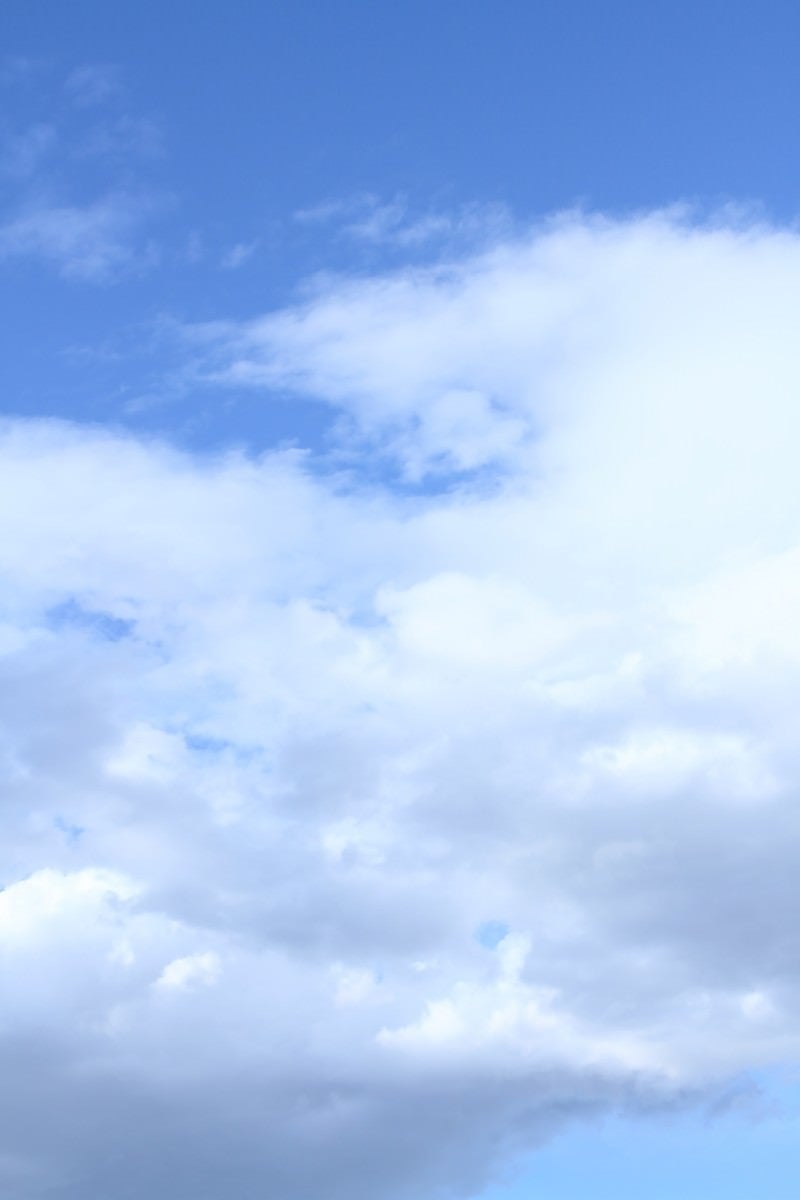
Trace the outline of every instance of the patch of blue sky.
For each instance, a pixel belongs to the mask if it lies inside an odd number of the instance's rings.
[[[510,931],[510,927],[506,922],[496,919],[491,919],[481,924],[476,932],[475,936],[480,945],[488,949],[495,949]]]
[[[600,1122],[582,1121],[523,1161],[504,1180],[483,1192],[480,1200],[681,1200],[753,1200],[756,1196],[777,1200],[795,1200],[797,1193],[797,1147],[800,1136],[800,1085],[783,1071],[759,1075],[757,1094],[743,1081],[740,1104],[732,1103],[713,1112],[693,1110],[654,1113],[651,1117],[630,1119],[620,1116]]]
[[[132,636],[136,626],[135,621],[117,617],[101,610],[94,610],[86,607],[76,598],[72,597],[50,609],[47,614],[47,622],[50,627],[57,630],[72,628],[90,633],[103,641],[116,642]]]
[[[223,757],[241,764],[257,764],[262,771],[269,771],[269,757],[263,746],[235,740],[235,738],[200,732],[188,733],[181,731],[180,735],[189,751],[208,758]]]
[[[60,815],[55,818],[53,823],[56,829],[63,834],[66,840],[69,845],[74,845],[79,842],[81,838],[86,831],[85,828]]]
[[[186,734],[183,739],[189,749],[202,753],[216,754],[233,748],[234,744],[228,739],[201,734]]]

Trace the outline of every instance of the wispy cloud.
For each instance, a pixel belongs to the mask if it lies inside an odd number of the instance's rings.
[[[32,260],[56,269],[63,278],[105,283],[153,265],[159,259],[152,237],[145,229],[155,216],[163,213],[169,202],[163,190],[148,183],[148,171],[164,152],[159,123],[130,114],[119,102],[126,99],[118,71],[112,66],[84,66],[70,75],[63,87],[75,103],[76,111],[64,113],[63,104],[52,103],[53,119],[9,128],[0,144],[0,168],[10,183],[0,211],[0,257]],[[51,88],[54,82],[51,71],[46,75]]]
[[[434,248],[464,251],[467,247],[496,240],[511,233],[513,226],[511,214],[503,204],[475,204],[461,206],[458,210],[429,208],[418,210],[407,197],[401,195],[385,201],[370,192],[346,198],[328,201],[296,211],[294,218],[300,225],[329,227],[337,236],[368,244],[405,250],[419,249],[429,252]]]
[[[220,265],[226,270],[236,270],[248,262],[259,249],[260,243],[257,238],[250,241],[236,243],[221,256]]]
[[[77,139],[71,152],[75,159],[93,158],[103,160],[109,165],[118,164],[129,166],[135,163],[145,163],[165,156],[164,132],[157,121],[121,115],[98,122]]]
[[[146,269],[157,260],[155,247],[141,236],[141,228],[154,209],[151,199],[113,194],[86,205],[47,204],[28,208],[0,226],[0,257],[35,260],[54,267],[64,278],[106,284],[121,274]]]
[[[57,133],[55,125],[43,122],[32,125],[8,137],[0,148],[0,171],[12,179],[24,181],[37,175],[49,155],[57,144]]]
[[[26,83],[39,76],[46,66],[43,60],[34,56],[13,54],[3,56],[0,60],[0,84],[11,85]]]
[[[124,88],[121,69],[115,64],[96,64],[87,64],[75,69],[68,75],[64,87],[66,94],[76,105],[86,108],[104,104],[110,100],[120,98],[124,93]]]

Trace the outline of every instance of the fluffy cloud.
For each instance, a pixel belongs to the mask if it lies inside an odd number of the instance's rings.
[[[342,413],[339,473],[296,452],[195,459],[166,447],[65,424],[7,423],[0,436],[0,755],[5,773],[0,900],[4,1086],[0,1178],[20,1198],[268,1195],[390,1198],[476,1190],[496,1162],[536,1144],[574,1116],[714,1097],[742,1072],[798,1058],[796,724],[800,655],[794,615],[800,582],[794,294],[800,285],[800,241],[786,231],[692,226],[665,215],[618,223],[569,219],[458,262],[371,279],[328,281],[294,309],[194,333],[205,348],[204,374],[313,395]],[[376,484],[365,444],[399,484]]]

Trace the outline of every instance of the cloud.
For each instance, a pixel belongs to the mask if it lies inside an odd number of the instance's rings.
[[[152,202],[118,193],[109,195],[85,205],[55,204],[32,205],[0,226],[0,258],[35,259],[55,267],[64,278],[96,283],[109,282],[120,274],[138,270],[152,264],[155,254],[153,246],[140,238],[138,229],[152,210]]]
[[[143,171],[164,153],[159,123],[122,112],[106,112],[105,102],[121,91],[113,68],[92,66],[71,73],[64,87],[75,103],[71,111],[51,98],[51,118],[33,123],[10,124],[0,141],[0,170],[13,185],[0,209],[0,259],[30,260],[54,269],[64,278],[105,284],[152,266],[158,257],[154,242],[145,232],[154,216],[162,214],[170,199],[148,182]],[[52,80],[46,74],[41,89],[45,99]]]
[[[223,268],[233,270],[237,269],[243,265],[255,254],[259,247],[260,242],[256,239],[249,242],[239,242],[235,244],[222,256],[220,264]]]
[[[23,83],[29,83],[32,79],[36,79],[46,67],[45,61],[39,58],[29,56],[12,54],[3,56],[0,60],[0,84],[7,86],[14,86]]]
[[[113,64],[88,64],[71,71],[65,83],[65,91],[74,104],[81,108],[100,105],[117,98],[124,92],[120,68]]]
[[[193,333],[207,375],[316,396],[342,413],[340,471],[298,451],[196,458],[163,445],[56,422],[7,422],[0,430],[0,755],[6,780],[0,847],[0,931],[4,1025],[0,1179],[21,1198],[227,1197],[238,1192],[376,1200],[475,1192],[497,1166],[586,1115],[712,1102],[745,1072],[798,1059],[796,713],[800,657],[793,613],[800,569],[794,298],[800,278],[800,240],[788,230],[691,222],[662,213],[621,222],[571,217],[445,265],[319,283],[294,308]],[[365,444],[421,486],[394,486],[353,450]]]
[[[408,197],[400,194],[388,201],[368,192],[356,194],[348,198],[328,201],[296,211],[293,220],[306,227],[330,227],[341,237],[363,245],[398,250],[407,255],[416,252],[425,253],[461,250],[496,241],[503,236],[508,236],[513,224],[509,211],[502,204],[464,205],[458,210],[432,209],[416,213]]]
[[[55,129],[51,124],[37,123],[6,139],[0,159],[0,168],[5,175],[15,179],[26,179],[36,174],[43,162],[52,151],[55,141]]]
[[[625,376],[637,371],[651,390],[652,419],[643,436],[669,436],[670,417],[684,415],[682,406],[696,399],[692,387],[665,394],[684,359],[695,373],[694,387],[704,387],[706,404],[693,417],[704,426],[683,456],[702,470],[707,440],[721,424],[723,407],[749,395],[764,362],[749,334],[753,321],[786,361],[786,313],[774,288],[792,286],[795,241],[780,231],[738,232],[729,228],[694,230],[666,213],[629,223],[563,218],[532,237],[500,242],[487,252],[438,265],[374,277],[323,281],[307,303],[248,322],[216,327],[219,369],[236,382],[285,388],[316,396],[352,414],[360,429],[384,442],[393,433],[407,470],[457,467],[460,454],[472,459],[489,437],[481,459],[505,464],[540,440],[539,428],[549,429],[566,390],[571,407],[552,434],[557,437],[581,400],[589,430],[590,406],[605,418],[605,404],[631,404]],[[739,335],[724,357],[716,354],[722,330]],[[775,320],[769,323],[755,310],[765,302]],[[684,279],[691,273],[696,293],[687,296]],[[676,418],[673,436],[681,437],[685,426]]]

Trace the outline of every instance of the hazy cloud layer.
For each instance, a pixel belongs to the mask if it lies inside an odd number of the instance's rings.
[[[641,1111],[726,1089],[743,1071],[798,1059],[797,819],[800,555],[796,325],[800,239],[769,228],[696,228],[665,215],[617,223],[570,218],[465,260],[380,278],[327,281],[293,309],[195,332],[203,375],[316,396],[341,410],[342,474],[316,473],[300,452],[196,460],[163,447],[62,424],[8,423],[0,436],[0,753],[6,782],[0,842],[3,1094],[0,1182],[22,1200],[285,1196],[384,1200],[475,1189],[498,1161],[549,1136],[574,1116],[621,1108]],[[406,480],[436,486],[380,488],[358,478],[365,445]]]

